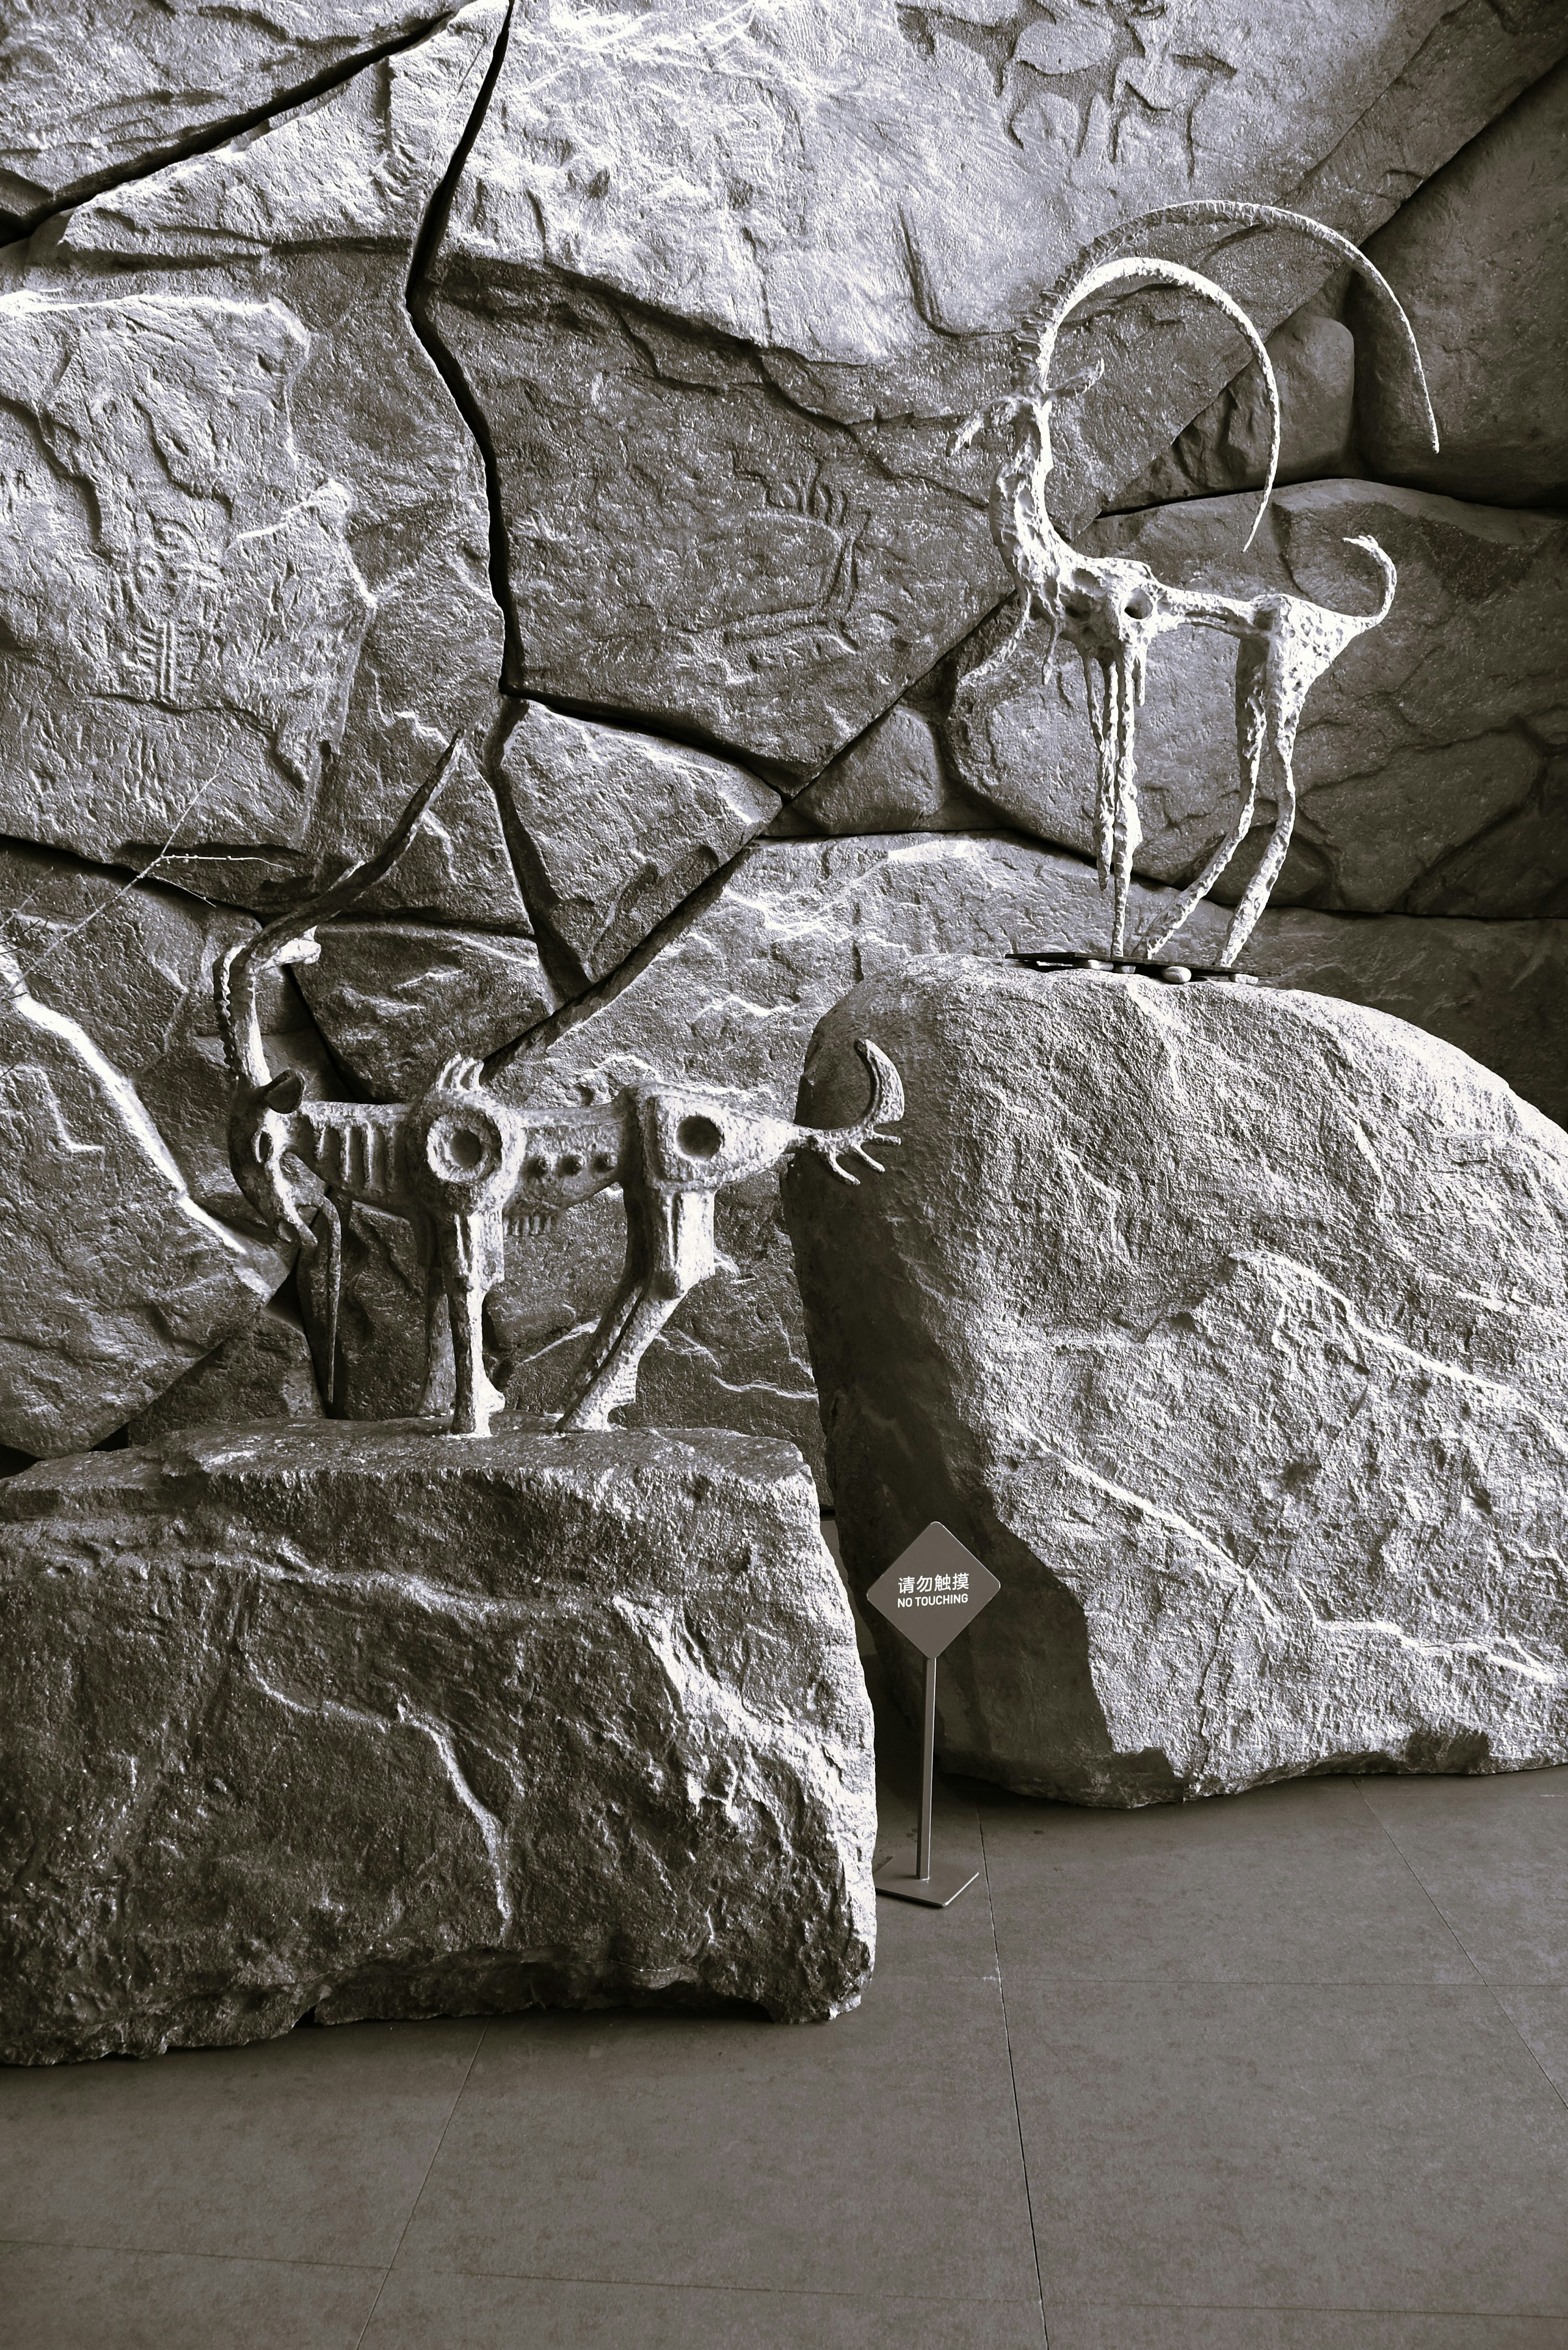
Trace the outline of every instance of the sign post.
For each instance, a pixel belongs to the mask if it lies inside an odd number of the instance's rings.
[[[979,1872],[933,1867],[931,1851],[938,1657],[1002,1588],[997,1579],[947,1528],[934,1521],[870,1587],[865,1597],[921,1651],[925,1659],[922,1758],[919,1815],[915,1874],[894,1863],[875,1873],[877,1891],[936,1908],[946,1907],[973,1882]]]

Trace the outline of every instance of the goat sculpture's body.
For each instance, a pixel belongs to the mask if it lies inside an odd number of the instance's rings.
[[[218,1010],[236,1085],[229,1133],[231,1163],[242,1191],[267,1226],[313,1257],[323,1223],[329,1254],[327,1357],[332,1354],[341,1203],[357,1201],[410,1222],[427,1273],[427,1378],[421,1410],[433,1412],[441,1360],[441,1305],[450,1324],[456,1378],[452,1434],[483,1435],[504,1401],[484,1371],[482,1323],[485,1300],[504,1277],[506,1228],[540,1226],[613,1185],[624,1190],[628,1239],[623,1276],[576,1371],[558,1425],[563,1430],[607,1426],[609,1411],[632,1398],[642,1355],[689,1291],[717,1270],[713,1224],[715,1197],[725,1185],[805,1149],[819,1155],[845,1180],[857,1180],[841,1162],[850,1153],[877,1167],[865,1147],[903,1114],[898,1073],[872,1043],[858,1045],[873,1086],[867,1115],[844,1129],[807,1128],[725,1097],[673,1088],[626,1088],[606,1105],[537,1111],[508,1103],[483,1087],[481,1064],[461,1056],[447,1063],[423,1098],[409,1106],[303,1101],[297,1073],[272,1076],[265,1060],[256,1007],[259,979],[266,967],[314,959],[316,925],[366,890],[400,855],[444,775],[445,761],[410,807],[384,850],[302,911],[271,926],[229,956],[217,975]]]
[[[1141,836],[1137,804],[1136,710],[1144,698],[1148,651],[1157,637],[1186,625],[1219,629],[1238,639],[1237,715],[1242,798],[1225,837],[1170,917],[1138,950],[1145,956],[1164,946],[1218,879],[1251,828],[1265,758],[1276,808],[1275,832],[1231,923],[1220,962],[1234,964],[1288,850],[1294,812],[1293,743],[1306,693],[1349,641],[1386,617],[1397,580],[1394,566],[1376,539],[1353,539],[1380,567],[1385,593],[1377,612],[1345,615],[1284,592],[1240,598],[1171,588],[1136,558],[1085,555],[1060,535],[1048,511],[1046,485],[1053,465],[1049,420],[1053,401],[1083,382],[1051,392],[1048,380],[1060,332],[1071,310],[1090,296],[1138,282],[1156,282],[1195,293],[1218,308],[1242,333],[1262,373],[1271,410],[1271,455],[1258,518],[1272,494],[1281,446],[1278,391],[1266,348],[1244,311],[1213,281],[1181,265],[1137,254],[1110,256],[1113,248],[1155,226],[1203,224],[1290,228],[1315,237],[1376,285],[1397,315],[1423,396],[1427,387],[1408,320],[1386,281],[1358,249],[1315,220],[1268,206],[1215,202],[1177,206],[1128,224],[1089,247],[1051,292],[1034,359],[1035,390],[1005,398],[970,420],[955,444],[961,447],[994,423],[1014,426],[1014,448],[996,476],[990,506],[992,537],[1019,584],[1020,617],[1014,632],[975,675],[1006,657],[1038,612],[1049,626],[1045,667],[1063,637],[1080,653],[1098,764],[1095,836],[1101,888],[1115,887],[1111,954],[1124,956],[1133,857]],[[1427,404],[1434,448],[1438,431]]]

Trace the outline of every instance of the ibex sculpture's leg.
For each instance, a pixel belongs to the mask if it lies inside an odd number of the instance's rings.
[[[448,1306],[453,1344],[455,1399],[451,1432],[455,1436],[489,1435],[492,1418],[504,1407],[504,1398],[486,1376],[483,1355],[483,1311],[485,1299],[504,1275],[504,1237],[500,1213],[488,1208],[472,1213],[460,1211],[442,1221],[438,1231],[441,1269]]]
[[[1235,686],[1238,749],[1242,787],[1240,804],[1231,826],[1198,876],[1185,890],[1164,921],[1151,931],[1138,951],[1143,959],[1155,960],[1200,902],[1205,899],[1245,839],[1253,823],[1265,735],[1265,702],[1266,641],[1243,637],[1239,642]]]
[[[689,1291],[718,1269],[713,1237],[714,1197],[712,1191],[660,1191],[637,1196],[628,1188],[628,1245],[627,1273],[592,1342],[558,1427],[561,1430],[608,1427],[610,1410],[633,1399],[641,1357]]]

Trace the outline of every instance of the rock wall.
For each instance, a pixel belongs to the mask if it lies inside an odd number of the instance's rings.
[[[811,1028],[846,988],[920,953],[1098,942],[1106,916],[1088,860],[1092,758],[1079,680],[1029,636],[980,675],[1012,623],[984,511],[990,458],[951,451],[955,424],[1017,380],[1020,335],[1063,263],[1116,220],[1189,198],[1249,196],[1300,206],[1366,244],[1410,307],[1429,368],[1445,446],[1421,455],[1383,321],[1300,239],[1169,233],[1160,249],[1220,276],[1266,333],[1284,398],[1284,492],[1245,554],[1264,454],[1259,383],[1240,343],[1176,295],[1130,296],[1075,320],[1060,369],[1094,379],[1056,417],[1058,516],[1087,546],[1136,553],[1180,584],[1289,588],[1357,610],[1375,585],[1346,537],[1372,531],[1400,567],[1394,612],[1314,689],[1302,726],[1297,840],[1250,957],[1259,972],[1400,1014],[1465,1049],[1562,1120],[1568,930],[1563,419],[1549,356],[1562,332],[1563,16],[1548,0],[1376,0],[1241,17],[1219,0],[905,6],[889,0],[670,0],[626,12],[565,0],[301,0],[255,12],[40,0],[0,42],[0,933],[3,941],[0,1442],[7,1464],[211,1419],[309,1418],[310,1287],[254,1228],[227,1167],[214,961],[379,843],[449,738],[460,755],[409,852],[264,1008],[269,1056],[321,1096],[407,1099],[452,1053],[481,1055],[505,1092],[577,1101],[636,1075],[756,1091],[789,1113]],[[820,1441],[789,1244],[769,1177],[722,1204],[729,1277],[699,1291],[649,1353],[634,1416]],[[1193,635],[1156,648],[1143,721],[1143,893],[1182,883],[1222,831],[1232,789],[1231,649]],[[548,1409],[618,1269],[622,1217],[614,1196],[514,1242],[489,1327],[493,1370],[519,1409]],[[345,1227],[332,1411],[404,1412],[418,1395],[422,1313],[407,1228],[364,1208]]]

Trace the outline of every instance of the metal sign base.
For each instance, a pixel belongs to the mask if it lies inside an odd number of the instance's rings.
[[[875,1873],[873,1881],[877,1893],[938,1908],[946,1908],[979,1878],[979,1870],[965,1871],[961,1866],[933,1866],[926,1878],[919,1877],[901,1865],[890,1864]]]

